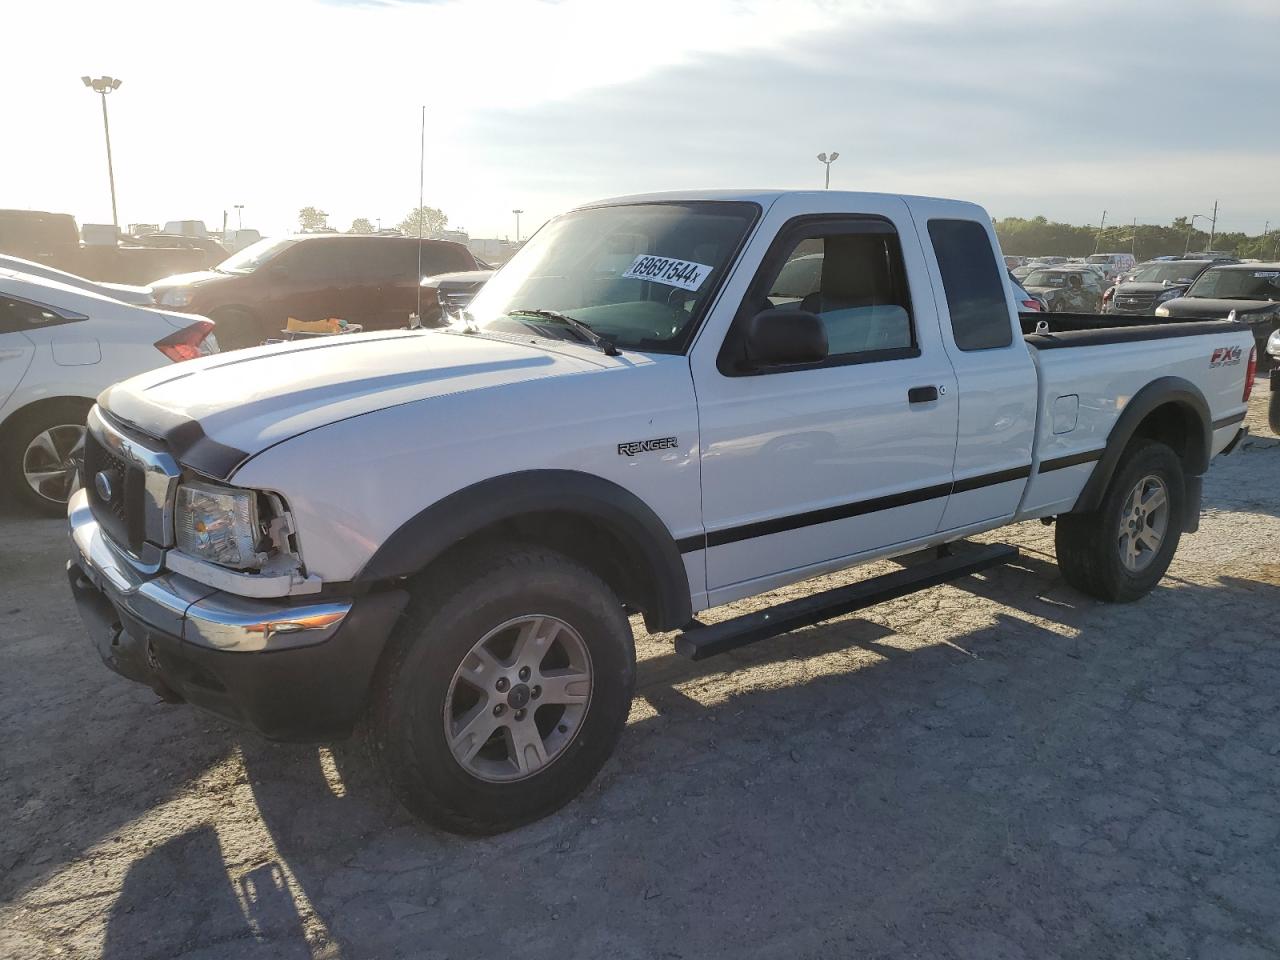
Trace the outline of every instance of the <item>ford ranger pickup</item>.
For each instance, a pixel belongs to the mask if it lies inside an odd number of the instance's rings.
[[[1236,322],[1018,313],[989,215],[973,203],[872,193],[733,191],[634,196],[584,206],[547,223],[446,329],[388,331],[235,351],[138,376],[105,390],[89,417],[83,489],[69,503],[71,589],[100,657],[118,673],[276,739],[329,740],[365,730],[393,791],[412,812],[451,831],[492,834],[549,814],[583,790],[611,754],[626,722],[636,679],[631,614],[653,632],[678,631],[676,650],[695,659],[989,566],[1012,549],[960,543],[967,536],[1031,518],[1056,522],[1057,561],[1067,582],[1103,601],[1136,601],[1163,577],[1183,532],[1196,529],[1205,470],[1240,440],[1255,359],[1249,328]],[[754,614],[704,626],[697,612],[840,569],[897,556],[903,569]]]

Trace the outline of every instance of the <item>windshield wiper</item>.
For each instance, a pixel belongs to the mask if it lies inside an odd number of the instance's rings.
[[[582,337],[595,346],[601,349],[606,356],[619,356],[619,350],[613,342],[599,334],[587,323],[567,314],[552,310],[542,309],[520,309],[509,311],[509,316],[530,316],[563,322]]]

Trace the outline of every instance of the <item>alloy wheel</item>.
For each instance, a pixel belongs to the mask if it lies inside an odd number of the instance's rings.
[[[569,624],[551,615],[528,615],[509,620],[490,631],[471,648],[453,676],[446,699],[443,718],[446,741],[456,761],[471,775],[488,782],[509,782],[531,777],[559,757],[576,738],[586,715],[593,687],[591,658],[583,637]]]
[[[1126,569],[1132,573],[1142,572],[1153,562],[1159,551],[1168,529],[1169,511],[1168,491],[1164,481],[1154,475],[1148,475],[1140,480],[1126,497],[1122,509],[1117,543],[1121,559]]]
[[[26,482],[37,495],[50,502],[66,502],[80,485],[86,427],[81,423],[50,426],[33,438],[24,451],[22,467]]]

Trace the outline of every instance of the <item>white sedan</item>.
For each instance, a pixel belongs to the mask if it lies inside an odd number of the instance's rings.
[[[34,261],[7,255],[0,255],[0,270],[7,270],[61,283],[65,285],[138,306],[156,306],[151,287],[95,281]]]
[[[99,393],[111,384],[150,369],[218,351],[212,322],[204,318],[137,307],[69,285],[0,267],[0,491],[29,508],[52,515],[63,513],[70,493],[80,485],[79,466],[87,413]]]

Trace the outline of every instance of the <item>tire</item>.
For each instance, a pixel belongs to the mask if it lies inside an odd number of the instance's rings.
[[[217,340],[220,352],[260,345],[267,335],[259,318],[249,310],[237,307],[224,307],[210,312],[210,319],[215,322],[214,335]]]
[[[588,786],[614,749],[629,713],[635,682],[635,652],[630,627],[618,598],[596,574],[559,553],[536,546],[502,544],[470,555],[447,571],[431,571],[395,631],[374,682],[370,730],[374,755],[394,793],[411,813],[450,832],[481,835],[503,832],[551,814]],[[520,647],[521,638],[555,636],[543,654],[528,653],[534,646]],[[520,673],[520,648],[537,673]],[[481,725],[479,736],[466,736],[473,722]],[[558,705],[547,702],[554,696],[577,701]],[[542,741],[541,753],[531,742],[534,735]],[[482,642],[489,660],[475,652]]]
[[[1182,533],[1185,499],[1184,475],[1181,462],[1170,447],[1148,439],[1133,442],[1122,458],[1096,512],[1062,515],[1057,520],[1055,541],[1058,564],[1068,584],[1094,597],[1109,602],[1132,602],[1149,593],[1168,570]],[[1142,496],[1149,497],[1162,488],[1165,495],[1162,521],[1157,507],[1141,518],[1132,513],[1134,493],[1140,483],[1145,484]],[[1142,553],[1126,563],[1126,547],[1136,543]],[[1159,532],[1158,546],[1153,550],[1154,534]]]
[[[66,516],[68,496],[80,485],[80,463],[83,458],[83,440],[87,415],[93,403],[85,399],[66,398],[43,403],[31,410],[20,414],[7,426],[0,442],[0,481],[16,502],[30,511],[49,516]],[[46,479],[36,482],[29,478],[47,473]]]

